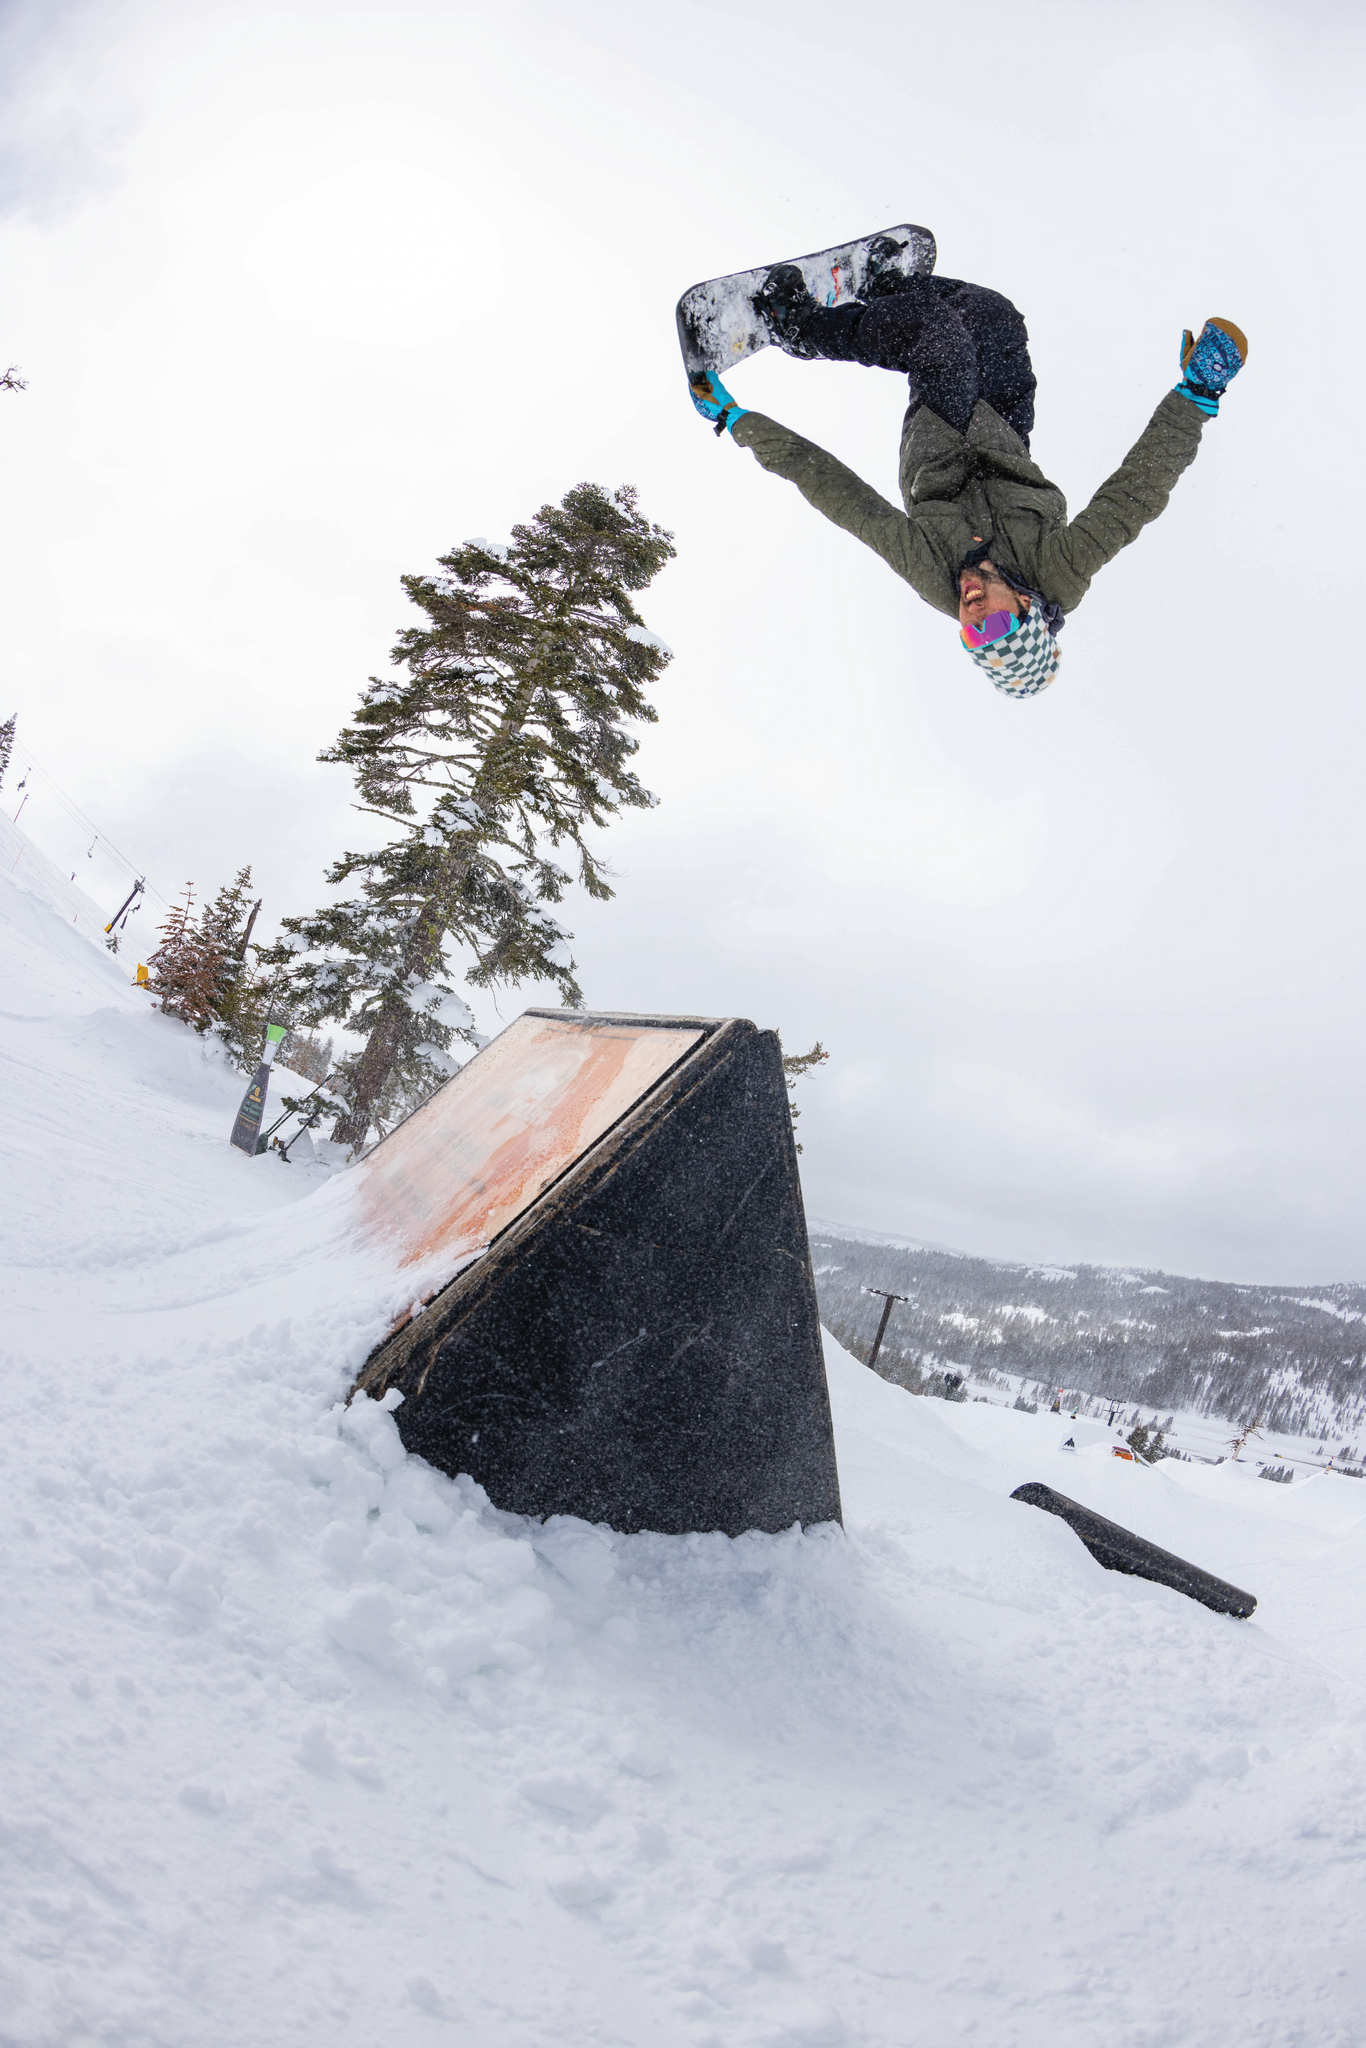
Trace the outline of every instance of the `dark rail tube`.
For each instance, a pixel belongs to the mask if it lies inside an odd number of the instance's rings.
[[[1031,1504],[1063,1519],[1103,1568],[1133,1575],[1170,1587],[1218,1612],[1247,1619],[1258,1605],[1255,1596],[1178,1557],[1039,1482],[1028,1482],[1015,1489],[1010,1498]]]

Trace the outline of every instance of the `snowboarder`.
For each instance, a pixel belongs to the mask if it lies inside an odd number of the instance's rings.
[[[738,405],[712,369],[689,372],[696,408],[773,472],[793,481],[816,510],[870,546],[932,606],[958,619],[964,649],[998,688],[1015,697],[1032,696],[1052,682],[1058,666],[1057,633],[1100,569],[1162,512],[1177,479],[1194,458],[1203,428],[1248,354],[1245,335],[1228,319],[1209,319],[1197,340],[1187,330],[1180,346],[1182,381],[1166,395],[1123,463],[1070,524],[1063,494],[1032,461],[1029,450],[1036,387],[1023,317],[997,292],[957,280],[894,270],[871,279],[861,299],[821,306],[795,262],[768,269],[750,303],[768,338],[794,357],[852,362],[907,374],[911,393],[901,439],[900,480],[905,512],[893,506],[827,452],[775,421]]]

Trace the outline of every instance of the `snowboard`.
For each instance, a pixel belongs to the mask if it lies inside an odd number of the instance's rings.
[[[778,339],[764,316],[752,303],[753,294],[760,289],[772,265],[700,282],[684,293],[677,305],[677,322],[683,358],[690,376],[703,369],[720,373]],[[895,271],[906,277],[932,272],[936,258],[935,237],[926,229],[912,225],[900,225],[846,244],[794,259],[817,303],[832,306],[860,298],[870,279]]]

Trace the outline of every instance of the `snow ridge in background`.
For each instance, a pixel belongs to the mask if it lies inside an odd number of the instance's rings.
[[[1082,1391],[1102,1407],[1134,1407],[1133,1419],[1176,1421],[1182,1449],[1190,1433],[1226,1448],[1230,1436],[1253,1421],[1284,1450],[1324,1463],[1326,1450],[1357,1464],[1366,1409],[1366,1353],[1352,1328],[1366,1312],[1366,1287],[1336,1282],[1311,1297],[1284,1287],[1238,1284],[1115,1267],[1024,1265],[811,1223],[810,1235],[823,1322],[856,1352],[866,1356],[883,1307],[871,1288],[899,1296],[880,1361],[889,1377],[914,1386],[917,1370],[950,1368],[968,1375],[976,1393],[1025,1391],[1032,1401],[1068,1389],[1068,1405]]]
[[[35,858],[0,889],[0,1048],[6,1100],[0,1437],[5,1460],[0,1878],[0,2044],[24,2048],[93,2039],[127,2048],[657,2043],[709,2048],[937,2045],[972,2033],[995,2044],[1350,2043],[1360,2032],[1366,1486],[1332,1477],[1270,1488],[1239,1467],[1138,1469],[1062,1452],[1057,1418],[913,1399],[828,1349],[847,1525],[774,1536],[666,1538],[512,1517],[405,1453],[386,1408],[342,1403],[354,1371],[415,1284],[354,1240],[347,1177],[241,1157],[225,1141],[242,1080],[192,1032],[154,1013]],[[1007,1498],[1022,1479],[1041,1478],[1259,1593],[1257,1619],[1239,1625],[1156,1587],[1102,1573],[1064,1526]]]

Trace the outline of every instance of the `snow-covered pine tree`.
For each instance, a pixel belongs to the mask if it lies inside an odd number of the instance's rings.
[[[343,1067],[349,1108],[334,1129],[341,1143],[362,1143],[382,1102],[418,1100],[455,1066],[447,1050],[453,1038],[477,1044],[471,1012],[449,984],[458,973],[475,986],[538,980],[556,985],[566,1005],[582,1001],[565,932],[548,912],[573,878],[552,856],[556,847],[572,847],[580,883],[596,899],[613,893],[585,835],[621,809],[654,803],[629,765],[638,745],[626,722],[657,717],[644,693],[671,657],[631,602],[675,553],[671,536],[636,511],[636,491],[581,484],[513,530],[509,548],[473,540],[441,558],[439,574],[403,576],[404,589],[426,620],[401,632],[391,658],[400,676],[370,680],[353,717],[321,759],[354,768],[361,810],[384,821],[391,835],[377,851],[343,854],[326,877],[335,887],[359,880],[359,895],[283,924],[288,937],[265,960],[288,962],[295,1008],[310,1025],[329,1019],[366,1035],[365,1047]],[[448,955],[453,947],[469,958],[457,969]]]
[[[264,975],[247,960],[247,945],[260,905],[250,901],[252,870],[245,864],[202,912],[199,929],[206,957],[212,964],[211,1016],[208,1024],[196,1028],[212,1028],[240,1067],[249,1071],[259,1059],[278,975]]]
[[[7,720],[0,724],[0,786],[2,784],[9,765],[16,734],[17,714],[12,714]]]

